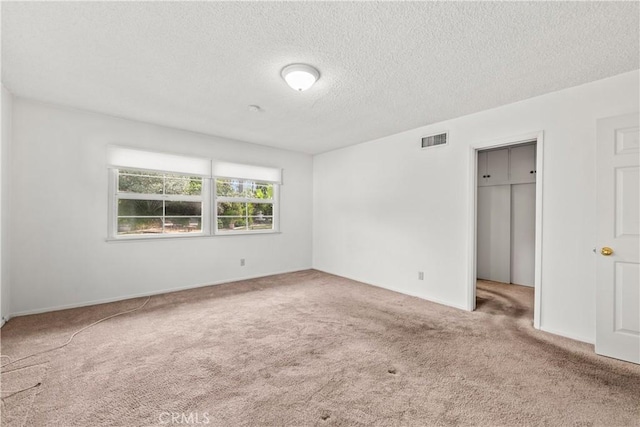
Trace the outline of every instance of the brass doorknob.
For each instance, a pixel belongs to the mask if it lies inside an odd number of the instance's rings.
[[[604,256],[609,256],[613,254],[613,249],[612,249],[609,247],[603,247],[601,250],[601,254]]]

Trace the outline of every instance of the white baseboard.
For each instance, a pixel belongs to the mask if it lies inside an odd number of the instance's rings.
[[[422,299],[431,302],[450,307],[466,311],[470,311],[466,307],[448,302],[408,292],[396,289],[386,286],[378,284],[371,283],[358,278],[342,275],[327,271],[325,271],[315,267],[313,269],[329,274],[335,275],[341,277],[352,280],[372,286],[384,289],[406,295]]]
[[[151,292],[146,292],[134,294],[130,294],[116,297],[64,305],[55,306],[31,310],[26,310],[18,312],[12,314],[9,318],[62,310],[89,306],[114,302],[143,297],[151,296],[204,287],[236,282],[241,281],[272,276],[276,275],[308,270],[312,267],[307,268],[291,270],[248,276],[211,282],[204,284],[197,284],[180,287],[159,290]]]
[[[581,336],[574,335],[548,328],[542,325],[539,330],[555,335],[557,335],[562,337],[571,339],[593,345],[595,344],[595,340],[591,338],[588,338]]]

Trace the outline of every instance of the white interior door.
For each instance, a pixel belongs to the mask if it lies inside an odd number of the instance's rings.
[[[597,273],[596,318],[596,353],[640,364],[640,137],[639,117],[638,113],[599,120],[597,130],[597,216],[598,224]]]

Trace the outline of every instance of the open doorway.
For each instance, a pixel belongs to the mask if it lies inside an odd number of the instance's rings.
[[[540,327],[541,260],[542,166],[542,133],[481,144],[472,147],[472,168],[473,222],[471,228],[472,269],[469,286],[469,309],[511,314],[533,323],[536,328]]]

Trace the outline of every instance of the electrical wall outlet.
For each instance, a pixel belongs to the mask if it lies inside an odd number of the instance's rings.
[[[424,280],[424,272],[420,271],[418,273],[418,280]]]
[[[243,258],[241,259],[240,260],[240,266],[245,266],[245,259]]]

